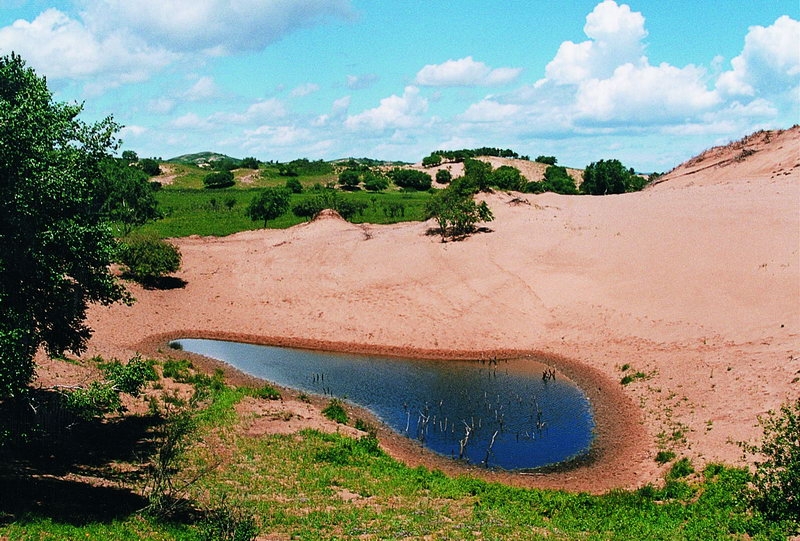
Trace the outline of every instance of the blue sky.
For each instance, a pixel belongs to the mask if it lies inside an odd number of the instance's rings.
[[[0,54],[18,53],[47,80],[56,100],[84,102],[83,119],[90,121],[112,115],[122,126],[123,147],[144,156],[168,157],[206,150],[267,160],[328,159],[355,156],[416,162],[435,149],[492,146],[514,149],[523,155],[557,155],[560,164],[579,167],[600,159],[616,158],[642,172],[667,170],[710,146],[732,141],[760,128],[787,128],[800,121],[800,6],[796,0],[700,2],[696,0],[570,1],[509,0],[501,3],[471,1],[280,0],[0,0]]]

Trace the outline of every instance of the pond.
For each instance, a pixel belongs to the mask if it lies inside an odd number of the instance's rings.
[[[306,392],[340,398],[367,409],[398,433],[417,440],[436,453],[478,465],[509,470],[524,470],[559,463],[588,453],[593,440],[594,420],[589,400],[576,384],[550,370],[548,366],[529,358],[506,360],[462,361],[441,361],[406,359],[324,352],[205,339],[181,339],[175,341],[184,350],[220,360],[250,375],[287,387]]]

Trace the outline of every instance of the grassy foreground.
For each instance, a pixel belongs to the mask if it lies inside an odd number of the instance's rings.
[[[749,474],[742,470],[713,465],[696,474],[685,460],[676,463],[662,487],[649,486],[636,491],[614,491],[602,496],[514,488],[464,477],[454,478],[422,468],[409,468],[384,454],[370,435],[357,439],[311,431],[290,435],[268,435],[255,438],[243,435],[234,405],[246,397],[258,400],[276,399],[275,395],[216,385],[202,408],[191,410],[197,425],[173,478],[174,486],[187,487],[180,495],[195,509],[221,510],[210,523],[189,512],[161,520],[134,510],[100,518],[87,509],[84,514],[64,516],[32,502],[27,511],[12,516],[0,505],[0,539],[40,540],[45,539],[249,539],[222,534],[221,524],[255,525],[263,539],[588,539],[700,539],[784,539],[787,531],[750,508],[745,497]],[[127,474],[126,491],[142,494],[144,477]],[[85,466],[73,465],[67,474],[79,477]],[[130,472],[142,466],[134,461],[117,469]],[[109,484],[126,484],[110,477]]]

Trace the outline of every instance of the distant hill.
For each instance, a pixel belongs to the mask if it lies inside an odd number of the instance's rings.
[[[241,159],[231,157],[223,154],[208,151],[182,155],[166,160],[166,163],[171,163],[187,165],[195,165],[200,166],[210,164],[216,161],[226,160],[230,160],[236,163],[241,163]]]

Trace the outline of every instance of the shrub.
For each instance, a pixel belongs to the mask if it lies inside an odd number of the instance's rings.
[[[280,392],[273,387],[269,385],[265,385],[257,389],[252,389],[251,394],[256,398],[271,400],[280,400],[281,396]]]
[[[251,541],[257,538],[259,530],[254,518],[239,508],[233,507],[224,500],[220,507],[207,512],[200,524],[200,538],[205,541]]]
[[[675,462],[672,466],[667,474],[667,480],[673,480],[682,478],[694,473],[694,469],[689,459],[685,457]]]
[[[155,159],[147,158],[139,161],[138,164],[143,171],[150,176],[157,176],[162,174],[159,163]]]
[[[188,383],[191,381],[192,375],[190,371],[193,367],[192,363],[186,359],[176,360],[171,359],[164,362],[162,370],[163,377],[172,379],[177,382]]]
[[[366,190],[375,192],[387,189],[389,185],[389,181],[387,177],[381,174],[370,171],[366,171],[363,176],[363,183]]]
[[[218,171],[207,174],[203,179],[203,183],[206,188],[211,189],[226,188],[234,185],[234,176],[232,172],[228,170],[221,171]]]
[[[332,399],[326,408],[322,412],[327,418],[341,424],[346,424],[348,420],[348,416],[341,401],[337,399]]]
[[[675,458],[676,454],[672,451],[665,451],[663,450],[658,452],[655,458],[655,461],[660,464],[665,464]]]
[[[436,174],[436,182],[443,184],[447,184],[451,182],[452,178],[452,174],[449,169],[439,169]]]
[[[756,470],[753,477],[753,490],[751,496],[753,503],[768,517],[774,520],[785,520],[793,523],[796,529],[800,524],[800,470],[800,397],[791,402],[784,404],[778,412],[770,411],[767,416],[759,419],[764,433],[761,443],[757,445],[740,444],[746,452],[757,454],[764,458],[756,463]]]
[[[92,381],[88,387],[75,389],[67,393],[65,399],[66,408],[73,414],[83,419],[87,420],[98,417],[110,412],[118,412],[122,411],[122,405],[119,393],[114,387],[113,382],[108,382]]]
[[[298,194],[303,192],[303,187],[301,182],[297,178],[291,177],[286,180],[285,187],[289,191],[294,194]]]
[[[153,365],[153,361],[143,359],[142,357],[137,355],[124,364],[117,360],[112,361],[101,365],[100,367],[106,376],[113,382],[113,386],[117,391],[126,393],[135,396],[139,395],[146,382],[151,381],[156,381],[158,378]]]
[[[180,269],[181,261],[181,254],[178,248],[168,242],[153,236],[135,235],[123,239],[120,244],[119,261],[126,269],[127,274],[138,281],[147,282],[163,277]]]
[[[432,179],[429,174],[418,170],[395,168],[387,174],[398,187],[422,191],[430,189],[432,185]]]
[[[462,238],[474,231],[476,223],[492,221],[493,215],[485,202],[477,203],[473,200],[474,188],[467,177],[460,177],[444,190],[440,190],[431,197],[426,207],[426,215],[428,219],[432,218],[436,220],[443,241],[447,238]]]

